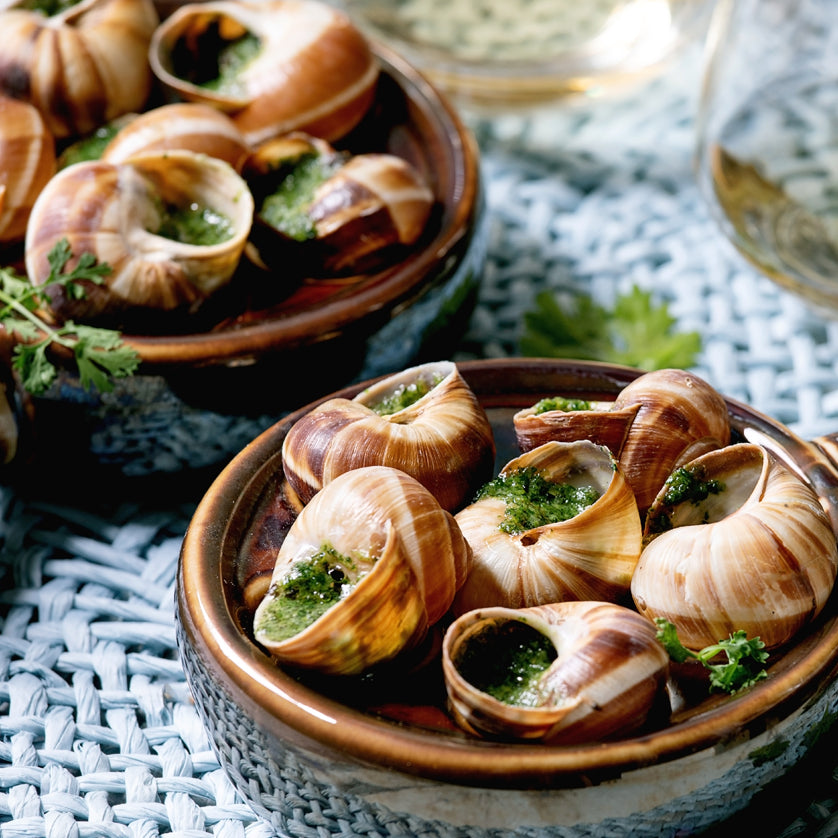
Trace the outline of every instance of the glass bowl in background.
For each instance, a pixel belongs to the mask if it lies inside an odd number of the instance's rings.
[[[422,70],[460,105],[481,111],[529,108],[577,94],[598,95],[658,73],[688,43],[703,35],[714,0],[524,0],[346,0],[335,0],[369,35],[392,46]]]

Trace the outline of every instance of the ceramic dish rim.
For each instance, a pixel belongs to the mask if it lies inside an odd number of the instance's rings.
[[[368,763],[436,780],[476,786],[523,788],[561,785],[571,775],[617,774],[645,765],[673,760],[708,747],[723,747],[750,730],[770,727],[774,718],[794,712],[823,687],[838,665],[838,618],[814,635],[804,656],[741,696],[715,704],[704,712],[669,727],[612,742],[574,746],[498,743],[407,727],[356,710],[315,691],[279,670],[267,655],[240,632],[223,591],[222,573],[202,573],[208,560],[224,563],[217,549],[236,536],[229,523],[248,509],[248,496],[265,484],[280,458],[281,439],[292,422],[320,398],[267,429],[230,462],[200,501],[183,543],[176,595],[180,622],[204,666],[208,654],[228,687],[237,693],[237,702],[253,704],[264,721]],[[492,367],[509,373],[523,368],[600,377],[620,387],[640,373],[631,368],[597,362],[571,362],[554,359],[506,359],[457,363],[464,376]],[[792,446],[807,445],[780,424],[734,399],[726,399],[733,416],[745,416],[773,439],[788,438]],[[351,395],[369,382],[339,391]],[[834,591],[826,610],[835,610]]]

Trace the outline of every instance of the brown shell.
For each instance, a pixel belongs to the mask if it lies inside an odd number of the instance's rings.
[[[266,0],[252,3],[245,0],[217,0],[213,2],[184,4],[157,27],[148,56],[153,72],[162,84],[183,100],[206,102],[229,112],[249,144],[254,147],[271,137],[298,130],[332,141],[344,136],[359,123],[373,101],[380,68],[366,39],[346,15],[324,3],[307,0]],[[217,75],[219,49],[226,43],[249,33],[261,41],[260,54],[237,75],[235,88],[214,91],[204,83]]]
[[[744,442],[702,456],[686,466],[701,482],[716,480],[721,484],[701,501],[691,497],[669,503],[665,486],[647,514],[647,544],[642,553],[632,581],[632,594],[639,611],[651,619],[662,617],[676,625],[682,644],[696,650],[724,639],[737,630],[745,631],[748,637],[760,637],[769,649],[784,644],[820,613],[832,590],[838,566],[838,548],[828,517],[811,487],[762,447]]]
[[[38,110],[29,103],[0,94],[0,242],[9,243],[23,241],[30,212],[38,195],[56,170],[56,156],[55,141]]]
[[[153,318],[166,311],[195,308],[231,278],[243,251],[252,220],[253,198],[240,176],[224,161],[187,151],[177,150],[136,155],[124,163],[113,164],[98,160],[77,163],[58,172],[42,191],[31,213],[25,244],[26,270],[35,284],[43,284],[50,274],[48,255],[59,240],[67,239],[75,261],[84,253],[91,253],[99,264],[106,263],[112,268],[102,285],[89,285],[86,297],[79,299],[51,292],[51,311],[56,318],[89,321]],[[185,244],[156,234],[161,221],[161,205],[188,206],[192,201],[230,218],[234,233],[231,238],[216,245]]]
[[[401,469],[427,487],[446,510],[453,511],[461,507],[491,474],[494,467],[495,448],[492,428],[485,411],[454,364],[446,361],[423,364],[385,378],[365,389],[353,399],[332,398],[316,407],[292,426],[283,443],[283,467],[289,484],[304,503],[337,476],[354,468],[371,465],[385,465]],[[392,414],[380,415],[370,406],[418,380],[433,383],[432,389],[414,403]]]
[[[332,148],[311,140],[308,153],[325,156],[334,170],[317,189],[309,202],[298,207],[310,224],[314,235],[301,241],[274,227],[258,214],[253,238],[262,263],[281,270],[297,264],[300,273],[318,276],[357,274],[380,269],[402,249],[416,243],[427,227],[435,201],[433,192],[422,174],[407,161],[393,154],[369,153],[341,156]],[[295,177],[292,165],[269,191],[277,189],[285,177]],[[259,207],[261,203],[259,185],[251,184]]]
[[[443,642],[443,669],[450,711],[457,723],[470,733],[495,738],[567,744],[596,741],[638,730],[649,718],[660,696],[668,673],[668,655],[657,639],[654,625],[629,608],[611,603],[587,601],[558,603],[523,609],[499,607],[474,610],[463,615],[448,627]],[[536,697],[528,707],[506,703],[481,690],[462,675],[463,662],[477,651],[497,660],[500,656],[499,630],[511,622],[526,624],[551,639],[558,655],[538,681]]]
[[[154,108],[138,115],[121,128],[104,149],[101,159],[111,163],[120,163],[137,154],[155,151],[182,149],[204,154],[224,160],[237,171],[241,171],[250,151],[242,135],[230,117],[217,109],[200,103],[171,103]]]
[[[571,518],[513,534],[499,528],[507,509],[502,499],[489,496],[477,500],[456,514],[456,519],[473,552],[472,570],[457,596],[454,609],[457,614],[479,607],[502,606],[520,608],[561,601],[593,599],[615,601],[627,593],[642,546],[642,527],[634,495],[609,451],[586,440],[571,443],[549,442],[508,462],[501,473],[506,474],[531,466],[552,482],[597,488],[599,499]]]
[[[672,470],[706,452],[726,446],[730,441],[730,418],[724,398],[708,383],[696,375],[679,369],[664,369],[643,374],[625,387],[615,399],[614,410],[620,410],[640,406],[618,457],[621,468],[634,491],[641,512],[648,508]]]
[[[631,426],[640,408],[639,403],[615,410],[612,402],[593,402],[587,410],[551,410],[538,413],[534,405],[514,413],[513,423],[519,448],[524,453],[550,441],[563,441],[567,442],[586,439],[608,448],[615,457],[619,456]]]
[[[153,79],[146,55],[159,18],[153,0],[82,0],[51,16],[26,8],[23,3],[15,3],[0,13],[3,47],[0,51],[0,90],[30,102],[40,111],[51,133],[57,138],[87,134],[124,113],[141,110],[149,96]]]
[[[447,611],[468,570],[470,551],[452,517],[419,482],[398,469],[373,465],[340,475],[315,496],[300,512],[287,533],[278,554],[270,588],[254,614],[254,637],[281,662],[330,674],[357,674],[419,645]],[[272,639],[269,627],[276,586],[299,562],[303,563],[327,545],[352,562],[344,568],[353,588],[310,625],[285,640]]]

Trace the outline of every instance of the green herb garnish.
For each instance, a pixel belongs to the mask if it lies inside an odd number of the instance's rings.
[[[658,628],[657,639],[663,644],[673,661],[680,663],[693,659],[702,664],[710,672],[710,689],[733,694],[766,678],[767,673],[763,665],[768,658],[764,642],[758,637],[748,640],[745,631],[739,630],[731,634],[729,638],[708,646],[698,652],[694,652],[684,647],[678,637],[675,625],[663,618],[657,618],[655,622]],[[719,654],[725,654],[726,661],[718,663],[711,663]]]
[[[505,515],[499,527],[503,532],[514,535],[548,524],[567,520],[577,515],[600,497],[599,493],[593,486],[579,486],[547,480],[536,468],[530,466],[503,473],[487,483],[477,492],[476,500],[488,497],[500,498],[506,505]]]
[[[591,409],[591,405],[590,401],[580,399],[557,396],[555,397],[550,397],[539,400],[533,407],[535,415],[539,415],[547,412],[556,411],[572,412],[577,411],[586,411]]]
[[[594,360],[628,365],[649,371],[667,368],[687,368],[693,365],[701,348],[701,338],[698,332],[678,332],[674,330],[676,321],[669,313],[667,304],[654,305],[650,293],[634,287],[632,291],[617,298],[613,311],[609,311],[584,294],[577,295],[571,305],[562,308],[552,293],[545,291],[536,296],[536,308],[524,315],[525,330],[520,342],[521,352],[526,355]]]
[[[323,544],[319,550],[307,559],[298,561],[284,578],[272,586],[269,592],[270,599],[261,616],[260,624],[255,628],[274,641],[285,640],[301,632],[324,614],[357,583],[357,566],[351,558],[341,554],[329,544]]]
[[[94,256],[89,253],[82,254],[75,268],[64,274],[64,269],[72,254],[67,240],[62,238],[49,253],[50,274],[43,286],[36,286],[10,268],[0,269],[0,325],[20,340],[13,350],[12,367],[20,375],[22,387],[36,396],[47,390],[57,375],[57,369],[46,353],[50,346],[59,345],[72,351],[79,372],[82,387],[106,392],[113,389],[112,379],[132,375],[139,365],[139,357],[133,348],[124,345],[120,332],[67,321],[60,326],[54,327],[45,322],[38,313],[38,308],[49,303],[47,288],[60,286],[73,300],[85,297],[83,282],[102,283],[111,270],[108,264],[96,264]]]

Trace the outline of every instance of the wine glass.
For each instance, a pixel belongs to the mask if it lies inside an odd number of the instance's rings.
[[[708,52],[697,123],[697,171],[700,188],[726,236],[749,261],[782,286],[831,311],[838,312],[838,4],[833,0],[718,0],[708,38]]]

